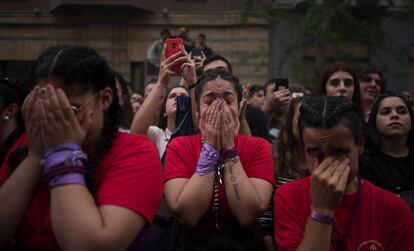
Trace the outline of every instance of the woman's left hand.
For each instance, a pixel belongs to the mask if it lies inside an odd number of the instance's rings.
[[[236,135],[238,131],[238,123],[235,123],[233,116],[229,107],[226,102],[223,102],[222,107],[222,111],[220,112],[221,120],[220,131],[220,135],[221,149],[229,149],[234,148],[235,145],[234,140]]]
[[[83,111],[79,121],[72,108],[64,92],[60,89],[55,89],[52,85],[48,85],[41,88],[40,93],[40,98],[43,100],[39,118],[40,119],[42,139],[46,148],[53,147],[62,144],[72,142],[82,145],[86,135],[86,133],[90,126],[91,122],[92,111]]]

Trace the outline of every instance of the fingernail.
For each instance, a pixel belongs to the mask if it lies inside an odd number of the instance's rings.
[[[41,88],[39,91],[41,96],[44,96],[46,93],[46,89],[45,88]]]

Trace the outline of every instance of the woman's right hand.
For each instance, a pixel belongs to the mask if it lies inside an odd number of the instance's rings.
[[[200,126],[199,127],[203,137],[206,143],[214,146],[218,151],[221,147],[220,136],[220,126],[221,118],[220,113],[222,112],[221,109],[223,109],[222,105],[225,100],[216,98],[203,114],[201,114]]]
[[[166,47],[164,46],[161,56],[160,68],[159,70],[158,83],[162,84],[165,88],[168,85],[170,76],[174,76],[178,74],[174,72],[170,69],[174,66],[185,60],[181,51],[176,53],[171,56],[167,58],[166,59],[165,53]]]
[[[37,85],[29,94],[25,99],[22,108],[22,115],[25,123],[26,131],[28,138],[29,154],[34,155],[40,158],[44,148],[41,138],[41,130],[39,121],[40,111],[41,104],[42,100],[38,98],[38,94],[39,88]]]
[[[324,159],[313,171],[311,177],[311,188],[312,210],[316,211],[321,214],[328,216],[333,216],[335,210],[342,200],[346,188],[350,170],[349,163],[349,158],[343,156],[341,157],[333,157],[331,156]]]

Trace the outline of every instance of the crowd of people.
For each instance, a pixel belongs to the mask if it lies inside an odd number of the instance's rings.
[[[409,92],[398,94],[388,91],[382,72],[369,65],[358,67],[344,63],[330,64],[323,70],[318,87],[314,92],[300,85],[290,86],[273,79],[262,85],[243,85],[233,74],[232,65],[225,57],[215,54],[207,55],[202,48],[189,48],[191,41],[170,57],[165,57],[164,38],[151,47],[160,51],[158,77],[147,83],[144,95],[133,93],[124,77],[111,68],[107,60],[91,48],[75,46],[53,46],[40,55],[30,73],[30,83],[19,83],[3,76],[0,80],[0,144],[0,250],[247,250],[414,250],[414,125],[413,102]],[[170,85],[170,77],[178,75],[171,69],[180,64],[181,85]],[[188,30],[181,29],[182,37],[188,39]],[[169,31],[163,30],[160,35],[170,37]]]

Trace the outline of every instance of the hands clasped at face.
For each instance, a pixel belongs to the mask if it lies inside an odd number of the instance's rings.
[[[200,127],[201,132],[207,143],[213,145],[216,149],[220,150],[225,149],[230,149],[234,147],[234,139],[237,133],[238,127],[237,129],[231,112],[229,107],[223,98],[216,98],[201,116]]]
[[[29,149],[40,154],[44,150],[51,147],[70,142],[82,144],[92,120],[92,112],[85,109],[77,111],[75,115],[75,109],[71,106],[65,93],[60,89],[56,89],[50,84],[45,86],[38,86],[29,94],[24,103],[22,109],[29,140]]]

